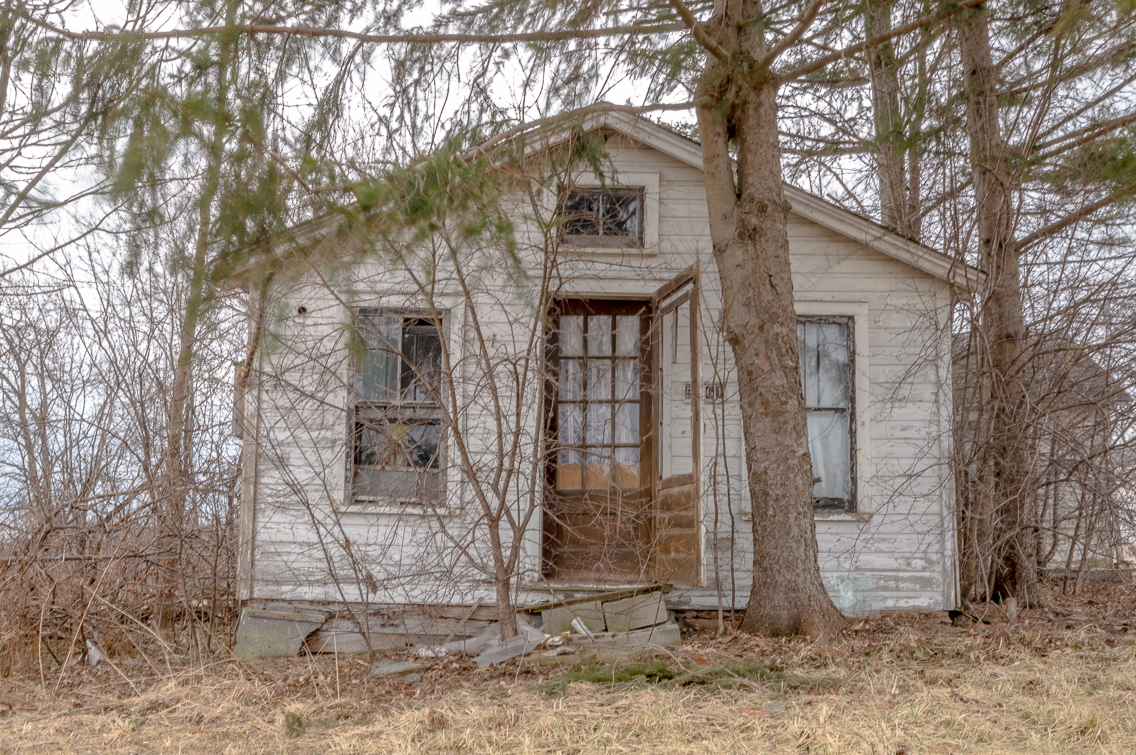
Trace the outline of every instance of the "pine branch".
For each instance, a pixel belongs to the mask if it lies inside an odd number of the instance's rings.
[[[155,32],[73,32],[34,17],[24,10],[20,15],[30,22],[57,35],[76,41],[119,41],[192,39],[229,33],[248,35],[273,35],[324,38],[349,39],[368,44],[439,44],[444,43],[495,44],[560,41],[601,38],[614,36],[663,34],[684,31],[687,27],[682,23],[634,25],[550,32],[523,32],[507,34],[429,33],[371,34],[346,30],[252,24],[235,24],[231,26],[214,26],[189,29],[178,29]]]

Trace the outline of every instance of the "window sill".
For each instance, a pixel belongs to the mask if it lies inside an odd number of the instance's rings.
[[[862,512],[833,511],[829,512],[815,512],[814,517],[815,521],[837,521],[860,522],[867,522],[871,520],[873,514]]]
[[[440,506],[434,506],[418,502],[401,502],[391,499],[375,499],[355,501],[337,506],[336,510],[342,513],[388,515],[433,516],[445,517],[455,513],[457,509]]]
[[[601,237],[567,236],[562,239],[562,247],[572,251],[593,254],[626,256],[630,254],[637,256],[657,256],[657,250],[649,250],[642,242]]]
[[[872,518],[872,514],[864,512],[828,511],[814,512],[814,520],[818,522],[869,522]],[[754,517],[749,512],[742,514],[742,520],[752,522]]]

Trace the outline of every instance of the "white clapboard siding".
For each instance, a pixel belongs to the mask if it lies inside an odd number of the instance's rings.
[[[359,240],[331,239],[309,263],[278,274],[267,295],[268,331],[250,398],[256,409],[255,430],[245,436],[257,463],[244,465],[255,480],[242,486],[244,598],[470,605],[478,598],[492,602],[490,551],[476,487],[455,469],[448,474],[444,514],[413,506],[347,508],[350,432],[348,419],[353,371],[351,306],[422,307],[413,278],[382,248],[356,260],[350,253],[366,246]],[[947,465],[950,401],[948,362],[950,290],[945,282],[793,213],[788,228],[796,299],[831,314],[856,313],[855,328],[866,328],[865,351],[856,355],[867,403],[857,413],[860,506],[855,514],[817,517],[821,571],[838,606],[854,614],[899,608],[952,608],[954,597],[952,494]],[[736,378],[730,354],[713,328],[720,319],[720,292],[710,250],[705,193],[699,169],[621,136],[608,141],[614,182],[658,178],[658,245],[641,251],[561,249],[560,266],[564,294],[645,297],[696,260],[701,274],[702,382],[721,381],[724,400],[703,403],[703,586],[670,593],[667,601],[680,608],[744,607],[748,596],[751,532]],[[439,306],[445,313],[458,390],[457,422],[470,466],[485,490],[501,465],[493,390],[522,432],[517,468],[524,470],[537,444],[542,388],[536,376],[521,385],[510,371],[536,327],[527,280],[487,250],[472,279],[475,313],[466,312],[458,283],[444,256],[428,250],[409,265],[420,274],[429,265]],[[542,239],[524,202],[517,205],[517,256],[529,274],[537,274]],[[535,512],[526,531],[519,583],[538,577],[541,517]],[[521,473],[503,494],[516,515],[530,513],[534,479]],[[678,410],[668,434],[676,438],[689,431],[689,411]],[[474,341],[474,315],[494,372],[490,374]],[[716,546],[721,573],[712,574]],[[451,443],[449,464],[458,463]]]

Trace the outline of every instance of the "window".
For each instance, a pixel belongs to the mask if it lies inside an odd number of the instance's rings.
[[[637,489],[643,486],[640,473],[640,376],[641,316],[633,310],[626,313],[596,314],[562,314],[559,318],[558,348],[557,445],[556,487],[560,490],[584,490]]]
[[[813,492],[818,509],[853,511],[855,507],[853,475],[853,455],[854,442],[852,364],[849,347],[852,324],[850,318],[811,318],[799,318],[797,327],[801,376],[806,408],[810,453],[816,482]]]
[[[642,246],[644,229],[644,192],[643,188],[587,189],[574,188],[567,191],[561,204],[562,229],[566,240],[601,246]]]
[[[441,502],[442,493],[442,460],[444,435],[439,400],[439,377],[442,363],[441,356],[440,322],[414,315],[380,310],[361,310],[359,314],[359,330],[363,346],[357,377],[357,395],[354,418],[353,483],[352,496],[355,501],[383,500],[401,503]]]

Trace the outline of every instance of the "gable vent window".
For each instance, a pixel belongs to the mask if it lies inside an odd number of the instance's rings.
[[[380,501],[391,503],[440,503],[442,499],[442,464],[444,434],[439,391],[442,362],[442,344],[439,334],[440,323],[420,316],[380,310],[361,310],[358,314],[358,327],[363,349],[359,352],[354,420],[352,497],[355,502]]]
[[[644,234],[644,188],[581,189],[568,189],[561,202],[560,211],[564,239],[570,243],[592,246],[627,246],[642,247]]]
[[[799,318],[797,327],[801,378],[806,408],[810,452],[815,482],[813,492],[816,510],[855,511],[855,494],[853,460],[854,439],[853,406],[853,367],[850,350],[852,324],[850,318]]]

